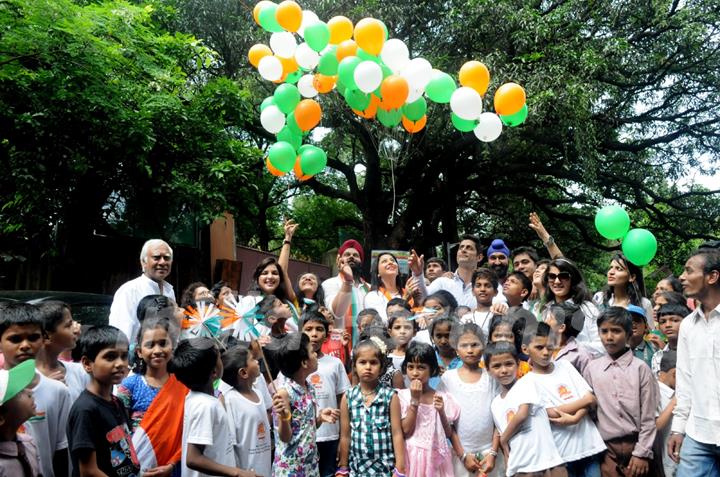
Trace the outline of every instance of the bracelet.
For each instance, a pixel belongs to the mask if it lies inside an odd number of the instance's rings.
[[[291,241],[286,239],[283,242],[284,246],[285,244],[290,245],[291,243]]]
[[[494,449],[491,448],[488,452],[488,454],[494,456],[492,457],[496,457],[498,456],[498,452]]]
[[[415,407],[419,406],[419,401],[415,400],[411,400],[410,405]]]
[[[544,246],[547,247],[552,245],[555,243],[554,238],[550,235],[549,235],[547,240],[544,242]]]
[[[672,431],[668,434],[673,435],[679,435],[683,436],[686,434],[682,432]]]
[[[285,417],[281,417],[281,420],[284,421],[291,421],[292,419],[292,413],[290,412],[287,413],[287,418]]]
[[[460,458],[461,462],[465,463],[464,462],[468,454],[466,453],[468,452],[463,452],[462,456]]]
[[[337,468],[335,474],[337,476],[348,476],[349,474],[349,468],[345,466],[343,466]]]
[[[396,477],[406,477],[405,474],[401,473],[395,466],[393,469],[393,476]]]

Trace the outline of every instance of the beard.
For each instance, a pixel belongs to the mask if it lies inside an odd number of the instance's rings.
[[[496,265],[491,265],[489,268],[494,271],[498,279],[504,279],[507,275],[508,270],[509,266],[507,265],[500,264]]]

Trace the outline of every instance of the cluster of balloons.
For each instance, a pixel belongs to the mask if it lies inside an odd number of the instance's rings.
[[[622,252],[630,262],[640,267],[644,266],[650,263],[655,256],[657,251],[657,241],[654,235],[649,230],[641,228],[630,229],[630,217],[622,207],[613,205],[604,207],[598,210],[595,217],[595,225],[598,232],[604,237],[610,240],[622,240]]]
[[[326,164],[326,156],[322,149],[302,144],[303,137],[321,121],[322,109],[315,97],[335,90],[359,117],[376,120],[384,126],[392,128],[401,124],[408,133],[416,133],[426,127],[428,101],[450,105],[452,123],[457,130],[464,132],[472,131],[483,142],[493,141],[501,134],[503,126],[513,127],[522,124],[528,116],[525,91],[519,84],[511,83],[502,84],[494,93],[494,112],[483,112],[483,99],[490,82],[490,73],[485,65],[477,61],[467,61],[459,70],[459,86],[451,75],[434,68],[424,57],[410,58],[408,47],[400,39],[390,39],[386,25],[378,19],[364,18],[355,24],[345,16],[336,16],[323,23],[313,11],[303,10],[294,0],[285,0],[278,4],[267,0],[262,0],[255,7],[253,13],[256,23],[271,34],[269,45],[257,44],[250,48],[248,57],[263,79],[280,84],[274,94],[261,103],[261,124],[267,131],[277,135],[278,142],[269,148],[267,166],[272,174],[281,175],[293,170],[300,180],[304,180],[322,171]]]

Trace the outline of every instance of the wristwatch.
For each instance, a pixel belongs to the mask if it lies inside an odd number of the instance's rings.
[[[411,406],[417,406],[419,405],[419,401],[417,400],[411,400]]]
[[[555,244],[555,242],[554,238],[550,235],[544,243],[544,246],[547,247],[551,246]]]

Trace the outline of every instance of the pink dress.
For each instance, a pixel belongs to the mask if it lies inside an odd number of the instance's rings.
[[[406,436],[406,477],[453,477],[452,450],[445,435],[439,415],[432,404],[420,404],[418,408],[415,429],[411,436]],[[453,423],[459,418],[460,408],[451,395],[444,393],[438,393],[443,397],[445,414],[449,423]],[[401,407],[401,414],[402,418],[406,417],[411,400],[409,389],[402,389],[397,391]]]

